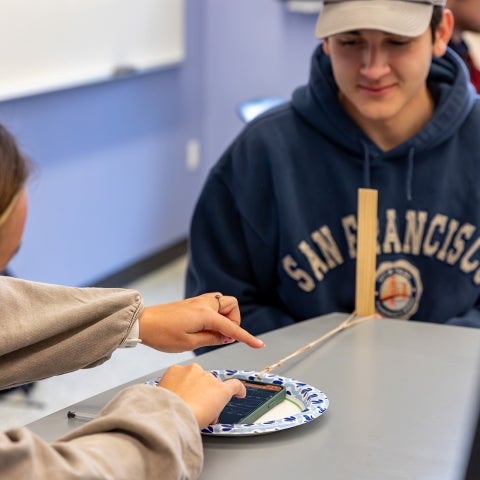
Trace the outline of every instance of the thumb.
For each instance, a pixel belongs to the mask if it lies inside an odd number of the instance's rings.
[[[247,393],[245,385],[238,379],[228,379],[223,382],[223,383],[228,387],[232,397],[233,396],[240,398],[245,398]]]

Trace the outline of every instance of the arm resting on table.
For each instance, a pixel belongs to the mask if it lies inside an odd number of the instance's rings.
[[[2,477],[21,480],[29,478],[74,479],[94,479],[137,480],[156,478],[166,480],[198,478],[203,462],[202,444],[197,421],[190,410],[178,396],[164,389],[146,385],[137,385],[123,390],[107,405],[96,419],[71,432],[54,443],[48,444],[25,428],[13,429],[0,435],[0,461]]]

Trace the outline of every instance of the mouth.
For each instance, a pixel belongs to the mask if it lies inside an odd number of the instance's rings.
[[[359,85],[359,89],[369,95],[378,96],[384,95],[388,93],[394,88],[394,84],[391,84],[387,85],[381,85],[383,86],[375,85],[376,86],[370,85]]]

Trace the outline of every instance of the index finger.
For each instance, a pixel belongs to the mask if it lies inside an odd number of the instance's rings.
[[[208,330],[216,331],[220,333],[225,337],[229,337],[240,342],[244,343],[253,348],[261,348],[265,346],[264,342],[251,334],[237,324],[218,313],[212,320],[212,324],[208,326]]]

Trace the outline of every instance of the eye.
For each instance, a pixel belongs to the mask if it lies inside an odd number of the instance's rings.
[[[362,43],[360,38],[358,37],[344,37],[338,39],[338,44],[339,42],[340,46],[353,46],[358,45]]]
[[[388,43],[394,46],[405,46],[410,44],[411,43],[411,39],[399,38],[390,38],[389,40],[388,38]]]

